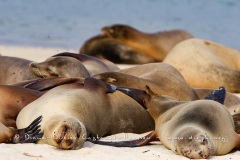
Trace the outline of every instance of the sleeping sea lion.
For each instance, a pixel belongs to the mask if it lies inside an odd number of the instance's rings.
[[[84,43],[80,49],[79,53],[85,54],[96,57],[100,58],[104,58],[109,60],[112,62],[116,63],[135,64],[143,64],[152,62],[156,61],[152,58],[143,54],[138,51],[135,50],[131,47],[114,39],[110,38],[105,35],[98,35],[91,38]]]
[[[39,62],[34,62],[29,65],[30,69],[37,75],[40,77],[83,77],[81,78],[89,77],[96,74],[105,72],[119,70],[119,68],[114,64],[113,63],[106,60],[101,60],[94,57],[88,56],[89,55],[71,53],[67,52],[63,52],[53,56],[49,58],[43,62],[37,63]]]
[[[150,64],[145,64],[121,70],[117,72],[108,72],[100,74],[93,76],[93,77],[105,82],[121,87],[134,88],[144,90],[146,85],[150,86],[154,92],[161,95],[165,95],[170,96],[178,100],[183,101],[188,101],[200,99],[204,98],[215,89],[198,89],[190,87],[177,69],[165,63],[148,63]],[[228,109],[232,115],[240,113],[240,98],[233,94],[227,92],[224,104]]]
[[[111,26],[103,27],[102,30],[103,35],[107,35],[106,36],[111,38],[131,47],[138,52],[143,54],[152,58],[156,61],[160,61],[161,62],[170,50],[178,43],[182,41],[187,39],[192,38],[192,35],[182,30],[173,30],[165,31],[154,33],[144,33],[128,25],[117,24]]]
[[[29,60],[23,59],[21,58],[5,56],[0,56],[0,84],[9,84],[24,81],[22,80],[34,79],[39,78],[30,71],[28,65],[32,62]]]
[[[103,144],[116,145],[120,147],[127,146],[132,146],[134,147],[144,145],[149,142],[158,138],[164,146],[170,149],[177,154],[190,158],[198,159],[203,158],[208,158],[214,155],[223,155],[228,153],[235,148],[239,148],[240,141],[240,137],[234,130],[234,123],[231,115],[223,105],[219,102],[223,102],[225,95],[224,87],[220,89],[219,92],[218,102],[212,100],[197,100],[195,101],[181,102],[169,97],[159,95],[155,93],[147,86],[146,91],[124,88],[117,89],[128,95],[140,103],[148,111],[155,121],[155,131],[141,139],[129,142],[123,142],[119,143],[115,142],[99,142]],[[215,98],[210,96],[209,99],[213,99]]]
[[[40,97],[43,93],[30,89],[15,86],[5,85],[0,85],[0,97],[2,97],[0,100],[0,122],[4,125],[8,127],[16,127],[16,119],[19,112],[28,104]]]
[[[47,92],[42,96],[22,109],[17,118],[17,127],[21,129],[38,116],[41,115],[44,117],[41,123],[41,129],[44,133],[43,138],[37,141],[37,143],[45,143],[63,149],[80,149],[88,137],[100,137],[123,132],[128,132],[141,133],[149,131],[154,128],[154,121],[146,111],[136,102],[131,98],[120,92],[115,90],[116,87],[93,78],[86,78],[84,83],[73,83],[59,86],[52,89]],[[30,114],[34,112],[36,114]]]
[[[216,88],[220,86],[224,86],[228,92],[240,92],[240,52],[236,50],[227,47],[213,42],[201,39],[194,38],[192,39],[186,40],[176,45],[169,53],[163,61],[165,63],[167,63],[175,67],[183,76],[189,85],[196,88]]]

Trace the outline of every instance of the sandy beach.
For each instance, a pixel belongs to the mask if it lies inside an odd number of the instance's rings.
[[[75,160],[80,159],[85,160],[93,160],[97,159],[101,160],[129,160],[127,159],[136,160],[174,160],[172,159],[184,160],[188,158],[174,154],[171,150],[169,150],[159,143],[142,147],[134,148],[126,148],[128,147],[120,148],[106,146],[96,145],[89,142],[86,142],[82,149],[76,150],[60,150],[48,145],[36,144],[0,144],[0,160],[13,160],[17,159],[22,160],[51,160],[55,159],[60,160]],[[60,52],[79,52],[75,50],[60,48],[46,48],[28,47],[14,46],[0,45],[0,54],[4,56],[12,56],[24,58],[34,61],[42,61],[51,56]],[[110,136],[109,139],[113,139],[118,141],[141,137],[146,134],[139,135],[130,133],[121,133],[119,134]],[[240,159],[240,151],[233,151],[227,155],[221,156],[216,156],[210,158],[215,160],[225,160],[227,159],[236,160]]]

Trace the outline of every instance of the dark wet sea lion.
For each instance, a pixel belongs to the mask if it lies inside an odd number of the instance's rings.
[[[100,137],[123,132],[128,132],[141,133],[149,131],[154,128],[154,121],[146,111],[136,102],[131,98],[120,92],[115,90],[116,87],[93,78],[86,78],[84,83],[73,83],[59,86],[50,90],[41,97],[28,105],[20,112],[17,118],[17,127],[24,127],[35,118],[40,115],[44,117],[40,127],[44,132],[43,140],[42,138],[36,143],[43,143],[52,145],[62,149],[80,149],[88,137]],[[36,114],[31,114],[33,112]]]
[[[104,58],[109,60],[115,63],[135,64],[142,64],[146,63],[155,62],[156,61],[152,58],[143,54],[138,51],[135,50],[127,45],[116,40],[108,37],[105,35],[98,35],[91,38],[84,43],[80,49],[79,53],[85,54],[96,57],[100,58]]]
[[[104,27],[102,29],[102,33],[108,37],[109,37],[122,43],[131,47],[138,52],[143,53],[143,54],[152,58],[156,61],[162,61],[169,51],[178,43],[182,41],[187,39],[192,38],[192,35],[182,30],[173,30],[165,31],[154,33],[144,33],[130,26],[121,24],[115,24],[115,25]]]

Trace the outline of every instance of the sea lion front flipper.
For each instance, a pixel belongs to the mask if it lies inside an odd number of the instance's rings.
[[[23,129],[18,129],[14,132],[16,133],[13,139],[13,143],[32,143],[36,141],[43,136],[43,132],[40,133],[40,128],[39,130],[40,126],[39,124],[42,120],[42,116],[40,116],[34,120],[29,126]]]
[[[28,83],[23,86],[25,88],[27,88],[40,91],[45,91],[53,88],[60,85],[71,83],[83,82],[85,80],[82,78],[45,78],[43,79],[39,79],[32,82]]]
[[[209,95],[205,97],[205,99],[212,100],[216,101],[222,104],[224,104],[225,97],[226,95],[226,91],[224,87],[219,87],[219,89],[217,90],[212,91]]]
[[[107,83],[97,79],[93,78],[85,78],[84,82],[84,86],[89,89],[92,90],[97,90],[101,89],[104,93],[112,93],[116,91],[117,87],[115,85]]]
[[[117,147],[138,147],[146,145],[151,142],[155,140],[156,140],[156,132],[154,131],[145,136],[139,139],[130,141],[126,141],[112,142],[108,142],[96,140],[94,140],[89,139],[87,140],[95,144],[105,145]]]

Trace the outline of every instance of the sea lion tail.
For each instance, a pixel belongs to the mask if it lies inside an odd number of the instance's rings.
[[[112,142],[103,141],[95,140],[91,140],[89,139],[87,140],[95,144],[105,145],[109,146],[120,147],[138,147],[146,145],[155,140],[156,140],[156,132],[154,131],[145,136],[139,139],[134,140],[130,141],[126,141]]]

